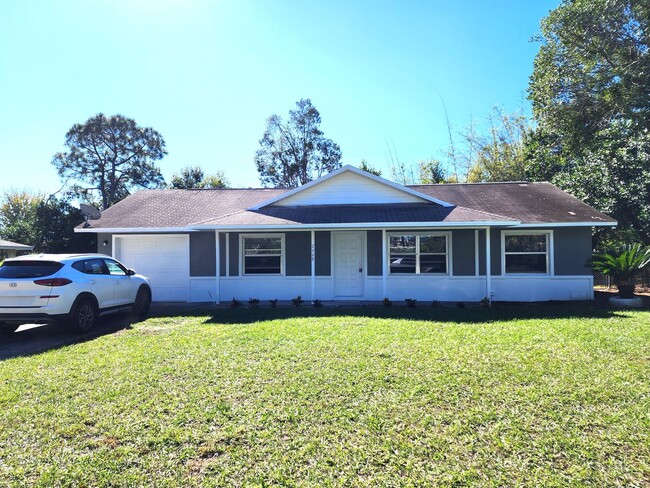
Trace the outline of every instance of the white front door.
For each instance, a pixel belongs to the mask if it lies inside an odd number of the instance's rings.
[[[364,255],[364,234],[361,232],[333,232],[334,290],[334,297],[343,298],[362,298],[363,294],[364,266],[365,262]]]

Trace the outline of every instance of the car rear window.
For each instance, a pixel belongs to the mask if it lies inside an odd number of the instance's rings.
[[[0,278],[13,279],[46,277],[54,274],[60,270],[63,266],[63,264],[57,262],[39,261],[7,261],[0,268]]]

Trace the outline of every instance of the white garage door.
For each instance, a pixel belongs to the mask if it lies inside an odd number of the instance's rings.
[[[189,291],[189,237],[185,235],[159,235],[145,236],[139,235],[137,236],[116,236],[114,256],[128,267],[149,278],[151,282],[153,301],[188,301]]]

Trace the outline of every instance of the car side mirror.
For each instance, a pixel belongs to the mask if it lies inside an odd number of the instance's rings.
[[[127,275],[130,276],[132,276],[136,274],[135,270],[132,269],[128,269],[127,271]]]

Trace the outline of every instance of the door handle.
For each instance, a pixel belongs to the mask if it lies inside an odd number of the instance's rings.
[[[364,272],[363,271],[362,267],[359,267],[359,271],[358,269],[359,273],[360,273]]]

